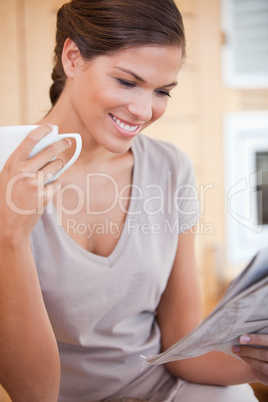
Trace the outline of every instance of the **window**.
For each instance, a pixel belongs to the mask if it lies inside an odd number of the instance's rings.
[[[258,219],[258,224],[261,225],[268,224],[268,152],[256,152],[256,171],[260,172],[262,173],[258,176],[257,185],[257,197]]]
[[[241,88],[268,88],[268,0],[221,0],[221,16],[223,33],[225,38],[222,51],[222,59],[223,81],[227,86]]]
[[[226,223],[226,242],[227,260],[231,265],[244,264],[261,248],[267,246],[268,232],[268,120],[268,112],[254,112],[248,113],[241,112],[226,115],[224,121],[225,190],[226,209],[225,213]]]

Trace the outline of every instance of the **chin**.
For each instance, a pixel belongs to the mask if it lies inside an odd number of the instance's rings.
[[[123,154],[129,151],[132,145],[135,138],[135,137],[127,140],[125,140],[123,141],[119,139],[120,140],[112,140],[108,145],[107,143],[105,147],[109,152],[117,154]]]

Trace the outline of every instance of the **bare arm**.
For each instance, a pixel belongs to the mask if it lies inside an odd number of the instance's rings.
[[[194,235],[190,233],[180,234],[177,253],[171,275],[166,289],[159,304],[158,313],[158,319],[162,336],[162,348],[164,351],[193,329],[201,321],[201,302],[198,282],[194,256]],[[227,385],[231,385],[243,383],[260,381],[264,382],[268,380],[265,374],[258,372],[253,367],[226,354],[218,352],[212,352],[205,355],[195,358],[172,362],[166,365],[167,369],[176,377],[179,377],[189,381],[206,384]],[[245,349],[241,348],[242,352],[246,354]],[[263,353],[255,350],[252,353]]]
[[[39,139],[52,130],[47,126],[41,126],[23,142],[19,148],[9,159],[0,176],[0,320],[1,324],[0,341],[0,381],[11,397],[13,402],[56,402],[58,397],[60,374],[60,366],[57,346],[53,331],[44,304],[30,244],[30,234],[45,206],[52,198],[55,191],[55,183],[46,187],[38,184],[38,179],[32,173],[29,178],[28,172],[35,173],[42,172],[45,176],[48,172],[54,173],[61,168],[62,162],[58,160],[48,163],[52,157],[63,151],[69,146],[66,142],[60,141],[30,160],[26,160],[30,151]],[[14,212],[14,206],[18,206],[21,211],[35,210],[31,214]],[[21,179],[15,181],[11,189],[10,185],[12,178],[19,178],[21,174]]]
[[[57,401],[60,371],[58,351],[54,335],[45,309],[28,238],[18,244],[13,245],[2,240],[0,248],[1,252],[0,313],[1,328],[0,345],[0,378],[2,384],[14,402],[27,401],[32,402],[41,401],[48,402]]]

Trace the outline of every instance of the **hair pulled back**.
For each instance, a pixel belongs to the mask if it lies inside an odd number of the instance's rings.
[[[61,60],[62,51],[66,39],[69,38],[74,41],[78,48],[82,57],[87,61],[97,56],[102,55],[135,46],[148,45],[180,46],[184,56],[185,50],[185,40],[183,23],[181,15],[173,0],[74,0],[63,5],[59,10],[57,14],[57,25],[55,54],[54,58],[55,64],[52,74],[53,83],[50,89],[50,97],[53,106],[56,103],[65,85],[66,77]]]

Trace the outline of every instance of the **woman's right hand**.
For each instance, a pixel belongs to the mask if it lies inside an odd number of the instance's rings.
[[[63,160],[56,157],[71,146],[71,140],[65,139],[57,142],[49,146],[33,157],[29,159],[29,155],[34,146],[45,136],[52,131],[52,126],[48,125],[40,125],[30,133],[11,155],[0,173],[0,209],[1,235],[10,240],[21,239],[21,236],[28,236],[31,232],[49,202],[51,202],[55,193],[60,187],[60,182],[57,180],[46,185],[48,178],[59,171],[63,165]]]
[[[58,397],[60,378],[60,363],[56,339],[44,303],[37,271],[30,244],[30,234],[46,206],[52,199],[55,192],[60,184],[56,181],[46,185],[48,174],[54,174],[61,169],[63,163],[59,155],[71,146],[65,139],[52,144],[33,157],[29,159],[30,152],[37,143],[53,129],[47,125],[41,125],[29,134],[9,158],[0,174],[0,253],[1,257],[0,270],[0,319],[1,323],[0,344],[1,363],[0,368],[0,382],[7,391],[13,401],[57,401]]]

